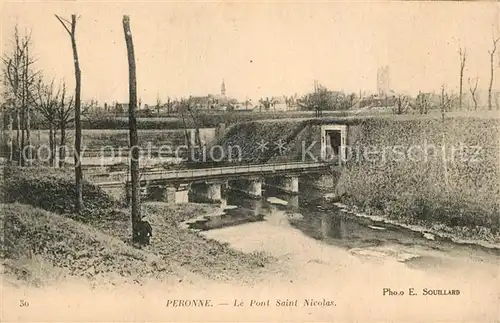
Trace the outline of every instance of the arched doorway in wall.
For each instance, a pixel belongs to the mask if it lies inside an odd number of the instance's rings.
[[[321,156],[322,160],[331,161],[335,160],[338,158],[345,158],[346,154],[346,146],[347,125],[321,125]]]

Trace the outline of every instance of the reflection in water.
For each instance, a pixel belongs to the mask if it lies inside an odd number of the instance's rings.
[[[284,193],[278,189],[273,187],[266,187],[265,192],[264,190],[263,196],[266,200],[268,197],[272,197],[277,198],[286,202],[286,209],[294,208],[295,209],[299,208],[300,205],[299,200],[299,195],[295,194],[290,194]]]
[[[297,208],[299,207],[299,196],[297,195],[293,195],[292,197],[291,195],[287,201],[290,204],[288,204],[290,207]]]
[[[380,233],[358,223],[352,218],[344,215],[340,212],[330,211],[326,212],[322,211],[314,211],[309,209],[307,212],[303,212],[304,216],[300,219],[289,219],[292,225],[306,234],[316,239],[325,241],[327,243],[350,248],[372,246],[377,246],[382,244],[382,240],[379,235]]]
[[[346,223],[339,217],[333,217],[323,213],[320,220],[321,224],[321,231],[323,235],[323,238],[332,237],[330,238],[340,239],[348,237],[348,227]]]
[[[277,191],[267,188],[262,199],[252,199],[239,192],[229,191],[223,195],[221,206],[222,215],[206,217],[205,219],[188,224],[189,227],[201,230],[208,230],[265,220],[274,225],[276,221],[285,221],[293,227],[308,236],[330,245],[347,249],[360,256],[381,257],[393,257],[398,261],[416,269],[423,269],[429,267],[439,268],[450,264],[448,259],[441,259],[443,254],[452,250],[455,254],[460,249],[464,252],[470,254],[472,247],[458,246],[442,239],[430,240],[424,238],[421,233],[415,232],[395,226],[347,214],[323,199],[312,189],[306,189],[300,196],[283,194]],[[275,197],[287,202],[287,205],[278,205],[267,202],[268,197]],[[440,251],[439,257],[435,256],[436,251]],[[473,250],[476,255],[480,250]]]
[[[229,191],[222,199],[220,205],[222,214],[218,215],[207,216],[203,220],[199,220],[191,223],[187,223],[188,227],[201,230],[203,231],[237,225],[264,220],[264,217],[267,212],[267,209],[264,204],[264,200],[250,199],[245,197],[242,193]],[[234,205],[239,206],[236,208],[228,208],[228,206],[232,206]]]

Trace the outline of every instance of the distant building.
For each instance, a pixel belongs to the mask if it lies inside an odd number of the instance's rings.
[[[272,103],[270,109],[272,109],[274,111],[287,111],[288,109],[287,103],[283,97],[272,97]]]
[[[191,96],[190,99],[194,107],[198,109],[215,110],[220,110],[225,111],[230,110],[234,110],[238,103],[236,99],[228,97],[226,94],[226,88],[225,81],[223,80],[220,93],[221,94],[215,95],[210,94],[206,96]]]
[[[377,72],[377,92],[380,97],[388,95],[391,91],[390,84],[390,71],[389,66],[386,66],[379,68]]]
[[[116,112],[120,113],[127,112],[129,108],[129,103],[120,103],[116,102],[115,105],[115,112]]]
[[[226,89],[224,79],[221,86],[221,96],[225,97],[226,95]]]

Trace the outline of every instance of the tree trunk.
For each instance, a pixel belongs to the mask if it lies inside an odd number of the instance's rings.
[[[19,152],[19,162],[20,166],[25,166],[24,154],[25,138],[26,117],[26,107],[23,105],[21,109],[21,142]]]
[[[443,157],[442,155],[443,169],[444,179],[446,191],[448,191],[450,186],[449,181],[449,177],[447,161],[446,149],[443,149]],[[445,136],[444,131],[443,129],[442,136],[442,147],[447,147],[445,143]]]
[[[13,119],[11,113],[11,111],[9,111],[8,114],[8,141],[9,157],[9,162],[12,162],[13,160],[13,136],[14,138],[13,129]]]
[[[445,115],[445,105],[444,90],[444,86],[441,91],[441,108],[442,120],[444,123]]]
[[[81,74],[76,43],[76,15],[73,14],[71,24],[71,40],[73,53],[75,74],[75,82],[76,84],[75,93],[75,152],[74,156],[76,189],[76,201],[75,206],[77,214],[81,212],[83,208],[83,176],[82,167],[80,162],[81,144],[81,139],[82,133],[80,116],[81,112],[81,101],[80,97],[81,93]]]
[[[132,194],[131,198],[132,206],[132,213],[131,217],[132,225],[132,241],[138,241],[138,225],[141,218],[139,187],[139,155],[138,144],[137,123],[136,119],[137,99],[136,71],[134,49],[132,35],[130,28],[130,20],[129,16],[125,15],[123,17],[123,28],[127,50],[129,73],[129,125],[130,147],[132,150],[130,165],[132,188]]]
[[[29,89],[30,84],[29,75],[29,66],[30,62],[29,55],[29,45],[26,48],[26,53],[24,59],[25,59],[23,73],[23,95],[22,99],[23,103],[25,124],[24,125],[26,133],[26,138],[28,150],[25,157],[25,143],[23,139],[23,165],[27,161],[24,159],[28,159],[31,164],[31,149],[30,118],[30,109],[28,101]]]
[[[49,164],[52,168],[54,165],[54,160],[53,156],[54,146],[54,138],[53,127],[51,122],[49,122],[49,149],[50,147],[49,156]]]
[[[31,167],[32,159],[31,139],[31,125],[30,110],[28,106],[26,116],[26,136],[28,149],[27,154],[27,158],[29,161]]]
[[[21,130],[21,120],[19,108],[18,106],[14,107],[16,108],[16,158],[18,158],[17,162],[20,165],[19,153],[21,144],[21,138],[20,134]]]
[[[490,79],[488,91],[488,110],[492,111],[492,88],[494,76],[494,52],[491,52],[490,55]]]
[[[460,70],[459,95],[459,111],[462,111],[462,107],[463,91],[463,73],[465,65],[466,57],[466,53],[465,49],[462,53],[462,49],[460,49],[460,64],[461,62]]]
[[[59,157],[59,168],[63,168],[64,167],[66,154],[65,147],[66,138],[65,129],[65,125],[63,121],[61,121],[60,126],[60,138]]]
[[[460,82],[459,99],[459,111],[462,111],[462,106],[463,88],[463,68],[462,66],[460,73]]]
[[[187,155],[191,156],[191,139],[189,133],[187,129],[187,124],[186,122],[184,113],[181,113],[181,118],[183,123],[185,138],[186,138],[186,142],[189,154]],[[189,156],[188,158],[190,158]]]

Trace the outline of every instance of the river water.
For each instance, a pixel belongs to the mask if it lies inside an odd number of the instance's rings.
[[[296,231],[305,237],[316,241],[329,248],[338,248],[363,257],[381,258],[392,257],[409,266],[435,267],[453,261],[448,257],[442,257],[450,254],[457,257],[476,258],[482,261],[489,260],[495,262],[499,260],[500,250],[485,248],[480,246],[454,243],[448,239],[440,238],[428,233],[417,232],[395,225],[356,216],[352,213],[340,208],[323,198],[324,194],[319,190],[313,187],[301,187],[301,196],[285,194],[273,188],[267,188],[263,193],[263,198],[259,200],[248,198],[238,192],[230,191],[225,195],[220,214],[209,216],[187,224],[190,228],[203,231],[205,236],[218,240],[225,240],[236,245],[236,241],[229,241],[227,236],[231,232],[245,231],[249,227],[273,227],[277,225],[281,227],[283,231]],[[263,252],[268,247],[263,245]],[[246,249],[243,245],[239,248]]]
[[[319,312],[315,310],[308,315],[318,314],[317,319],[325,320],[334,317],[344,320],[377,320],[418,321],[422,320],[465,321],[498,321],[500,314],[499,250],[470,245],[458,244],[430,235],[352,215],[324,200],[320,192],[311,187],[301,187],[301,196],[293,196],[282,194],[272,189],[267,189],[262,200],[253,200],[229,191],[223,214],[189,223],[192,229],[200,230],[204,236],[228,244],[234,248],[246,252],[263,251],[277,258],[281,270],[269,276],[267,289],[262,284],[254,288],[253,292],[241,291],[258,299],[274,298],[271,302],[281,298],[303,301],[308,297],[324,300],[334,300],[337,304],[334,312],[323,307]],[[275,314],[272,306],[263,308],[270,314]],[[259,315],[250,317],[258,319]],[[405,295],[394,295],[401,292]]]

